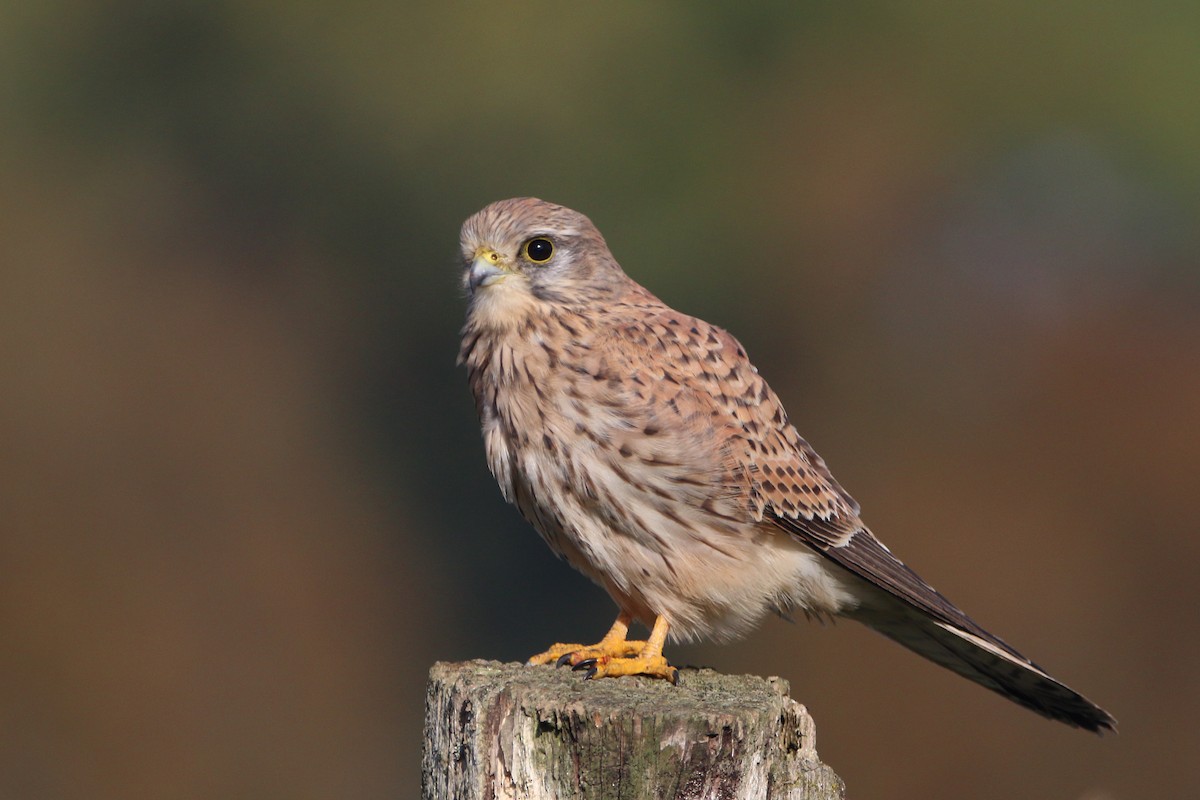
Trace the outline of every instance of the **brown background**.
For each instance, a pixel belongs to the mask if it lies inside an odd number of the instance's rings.
[[[820,751],[858,797],[1125,798],[1194,796],[1200,747],[1197,614],[1200,424],[1200,15],[1191,4],[885,3],[606,4],[604,11],[566,10],[561,3],[63,2],[0,4],[0,795],[25,798],[410,797],[416,794],[424,672],[435,659],[520,658],[555,639],[597,636],[612,619],[608,599],[554,559],[501,498],[486,469],[463,375],[453,365],[462,313],[455,247],[460,220],[494,198],[533,193],[590,213],[629,272],[674,305],[733,329],[889,546],[976,618],[1117,715],[1122,734],[1103,740],[1041,720],[849,623],[831,627],[771,621],[740,646],[677,648],[676,660],[788,678],[817,719]]]

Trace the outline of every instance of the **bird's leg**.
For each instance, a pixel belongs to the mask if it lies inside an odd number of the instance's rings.
[[[527,663],[531,665],[555,663],[559,666],[570,665],[577,670],[587,670],[587,679],[625,675],[643,675],[662,678],[674,683],[678,681],[678,671],[661,655],[669,627],[668,621],[662,616],[657,617],[648,639],[644,641],[626,639],[632,618],[628,613],[622,612],[606,635],[594,645],[556,643],[544,652],[531,657]]]
[[[556,643],[544,652],[533,656],[526,663],[530,665],[538,665],[556,662],[559,667],[568,664],[575,666],[585,660],[590,659],[633,656],[640,652],[647,643],[642,641],[630,641],[626,639],[632,616],[625,612],[621,612],[608,633],[597,643],[593,645]]]
[[[631,657],[615,657],[604,659],[597,659],[592,664],[585,660],[578,663],[574,669],[588,669],[587,678],[612,677],[623,675],[643,675],[665,679],[674,684],[678,682],[678,670],[669,664],[663,656],[662,651],[668,632],[669,624],[665,617],[658,615],[648,638],[639,652]]]

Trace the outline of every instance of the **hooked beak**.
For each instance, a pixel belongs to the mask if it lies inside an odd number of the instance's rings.
[[[473,296],[480,287],[485,287],[497,282],[513,274],[503,263],[500,255],[495,251],[489,248],[482,247],[476,250],[474,258],[467,270],[467,284],[470,292]]]

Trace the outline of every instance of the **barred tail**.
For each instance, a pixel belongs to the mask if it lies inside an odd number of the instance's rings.
[[[1116,730],[1116,720],[1107,712],[1053,677],[999,639],[977,627],[974,632],[937,620],[906,604],[897,602],[889,610],[861,610],[851,616],[916,653],[1048,718],[1098,733]]]

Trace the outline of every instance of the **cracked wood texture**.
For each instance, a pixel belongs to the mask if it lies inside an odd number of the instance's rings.
[[[427,689],[422,785],[424,800],[473,800],[585,798],[589,800],[660,799],[831,800],[844,797],[844,783],[816,757],[814,723],[804,707],[789,697],[786,680],[722,675],[710,670],[680,669],[680,686],[639,677],[585,681],[580,673],[561,668],[471,661],[433,665]]]

